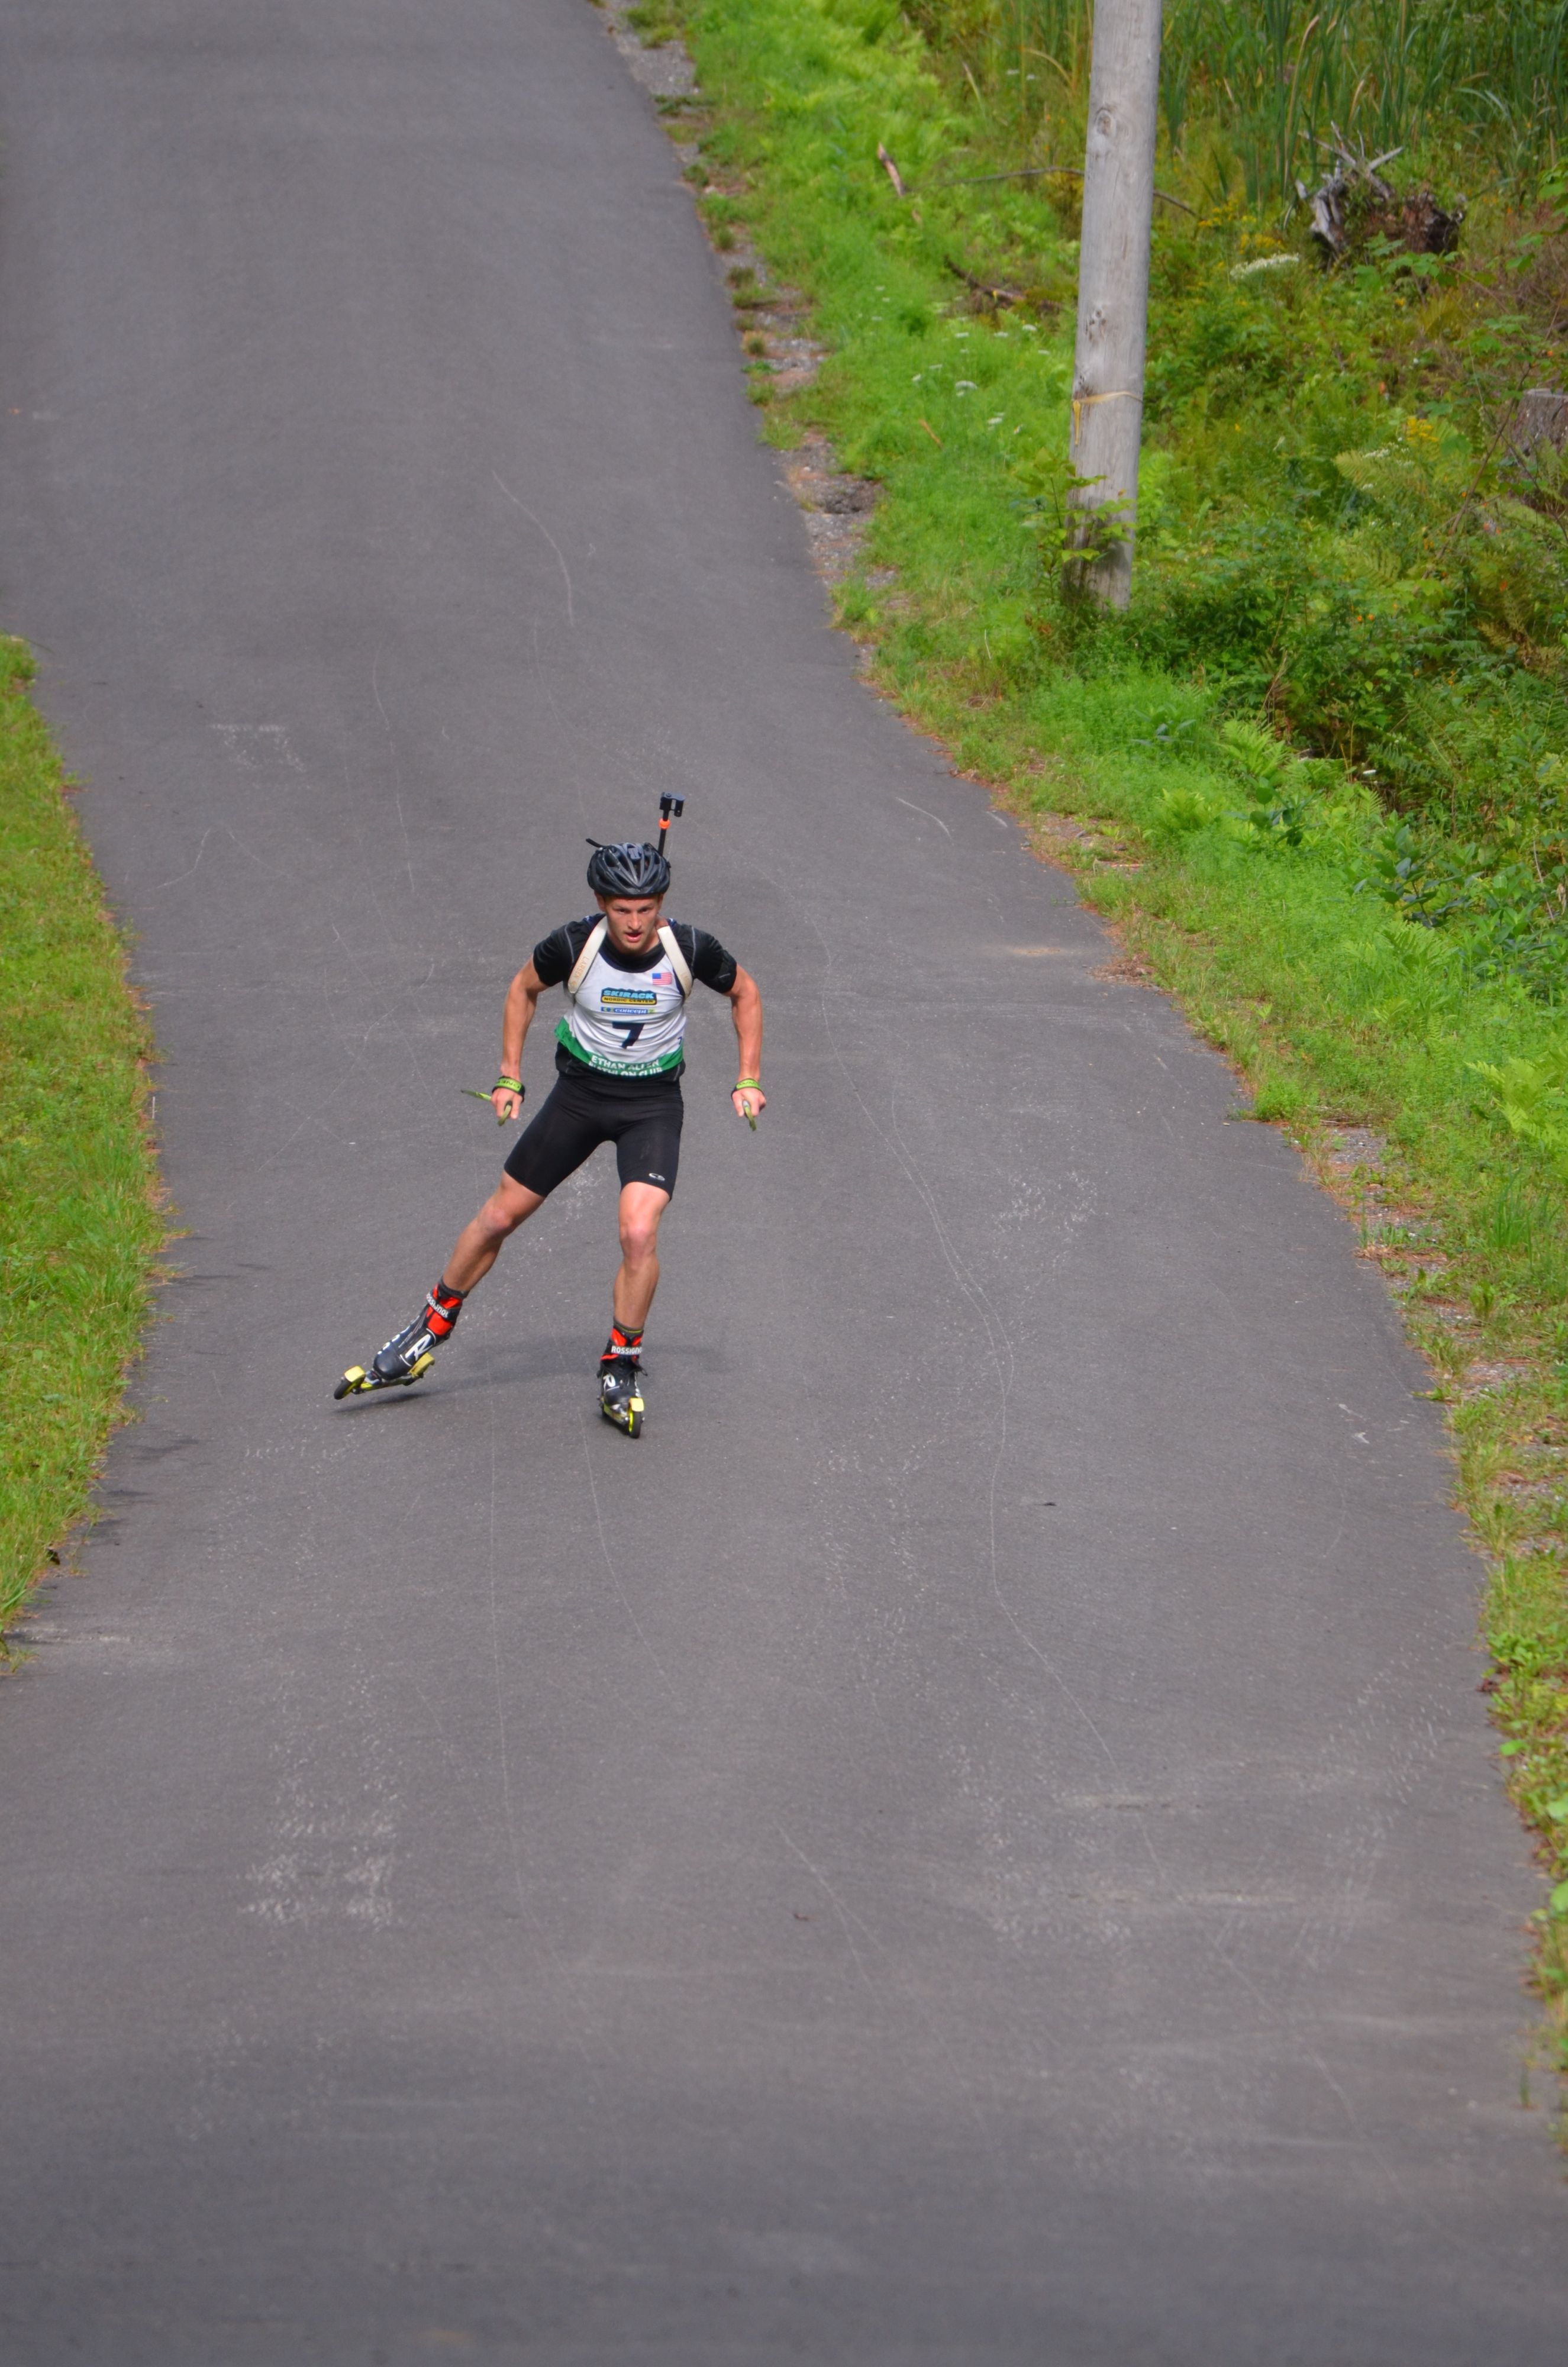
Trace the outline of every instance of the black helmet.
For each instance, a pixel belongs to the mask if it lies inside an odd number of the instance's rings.
[[[628,898],[661,897],[669,890],[671,874],[669,863],[658,847],[649,843],[620,843],[603,844],[590,840],[596,849],[587,868],[587,883],[596,896]]]

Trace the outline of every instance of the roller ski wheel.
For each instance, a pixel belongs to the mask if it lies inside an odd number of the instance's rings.
[[[607,1363],[602,1369],[600,1384],[600,1410],[604,1419],[634,1439],[641,1434],[646,1405],[642,1394],[642,1376],[638,1364],[625,1358]]]
[[[390,1387],[410,1386],[423,1377],[433,1367],[434,1357],[427,1352],[418,1357],[407,1369],[386,1375],[378,1372],[374,1365],[368,1370],[357,1365],[348,1368],[333,1391],[334,1399],[341,1400],[356,1394],[366,1394]]]

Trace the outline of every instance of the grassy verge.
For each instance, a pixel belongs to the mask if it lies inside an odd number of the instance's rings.
[[[152,1262],[164,1237],[144,1113],[148,1030],[127,989],[122,949],[66,797],[60,764],[27,690],[33,665],[22,642],[0,639],[0,1255],[4,1274],[0,1330],[6,1384],[0,1434],[0,1637],[71,1525],[81,1518],[145,1318]]]
[[[1546,199],[1496,189],[1472,208],[1463,264],[1399,255],[1381,232],[1332,274],[1224,185],[1223,125],[1161,156],[1160,183],[1193,210],[1161,210],[1138,595],[1126,620],[1086,617],[1057,591],[1076,258],[1075,188],[1063,176],[991,184],[965,178],[1016,161],[1019,131],[963,56],[885,0],[649,0],[644,34],[684,33],[704,90],[702,203],[722,249],[743,232],[777,281],[801,291],[827,357],[812,383],[771,402],[765,371],[753,377],[770,437],[785,447],[814,430],[883,489],[859,572],[838,593],[840,620],[867,645],[880,685],[1015,809],[1251,1084],[1256,1116],[1283,1124],[1360,1216],[1364,1253],[1379,1260],[1432,1367],[1455,1441],[1460,1495],[1489,1571],[1482,1624],[1507,1780],[1552,1883],[1539,1916],[1535,1971],[1559,2067],[1568,2072],[1568,713],[1563,698],[1568,540],[1549,456],[1521,481],[1491,423],[1516,396],[1511,372],[1551,375],[1564,229]],[[756,351],[756,284],[745,272],[736,292]],[[1031,128],[1032,156],[1066,141],[1047,120]],[[912,194],[897,196],[877,147],[893,154]],[[1054,60],[1067,116],[1083,95]]]

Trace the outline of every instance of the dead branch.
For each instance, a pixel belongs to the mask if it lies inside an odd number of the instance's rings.
[[[1309,192],[1303,181],[1296,181],[1297,200],[1310,210],[1312,235],[1334,260],[1341,259],[1352,246],[1380,234],[1410,254],[1449,255],[1457,247],[1464,212],[1462,199],[1451,213],[1439,207],[1428,187],[1402,196],[1382,177],[1382,169],[1404,152],[1400,147],[1369,158],[1363,142],[1353,148],[1337,125],[1331,123],[1332,139],[1319,142],[1329,150],[1333,164],[1316,191]]]
[[[923,183],[913,188],[901,181],[892,162],[879,144],[878,158],[893,176],[900,196],[908,196],[953,187],[989,185],[1012,180],[1062,176],[1078,179],[1084,178],[1083,169],[1056,164],[972,176],[949,176]],[[1154,193],[1157,200],[1198,219],[1198,210],[1180,198],[1156,188]]]

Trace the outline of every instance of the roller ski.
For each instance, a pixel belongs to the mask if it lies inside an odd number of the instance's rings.
[[[430,1293],[418,1316],[378,1350],[368,1369],[355,1365],[347,1369],[334,1389],[334,1400],[395,1387],[409,1387],[422,1378],[433,1367],[434,1348],[449,1336],[456,1325],[466,1295],[439,1283]]]
[[[640,1436],[645,1410],[641,1361],[641,1331],[630,1332],[615,1325],[600,1361],[600,1410],[604,1419],[634,1438]]]

